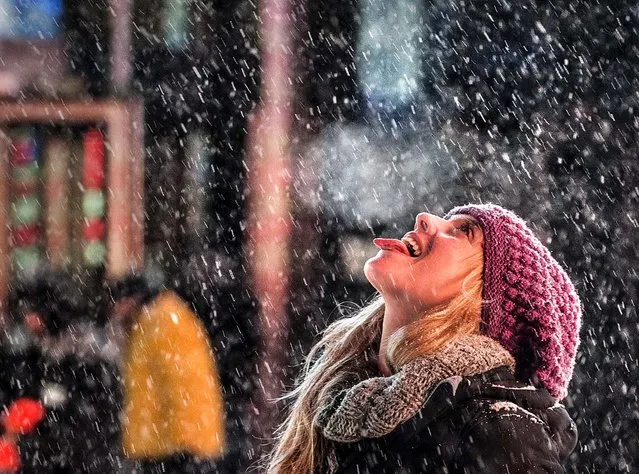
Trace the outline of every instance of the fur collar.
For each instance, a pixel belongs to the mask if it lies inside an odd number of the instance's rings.
[[[472,376],[506,364],[513,370],[515,362],[512,356],[496,341],[484,335],[469,335],[461,338],[451,343],[438,352],[414,360],[402,367],[398,373],[388,377],[373,377],[362,381],[353,386],[334,393],[324,399],[315,418],[314,422],[326,438],[338,442],[354,442],[364,438],[374,438],[383,436],[394,430],[398,425],[414,416],[426,402],[433,387],[442,380],[455,376]]]

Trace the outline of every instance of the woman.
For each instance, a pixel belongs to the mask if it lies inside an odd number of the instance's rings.
[[[300,385],[288,396],[295,399],[290,414],[282,426],[269,467],[269,473],[329,472],[334,473],[563,473],[562,463],[577,443],[576,427],[559,401],[565,397],[574,365],[581,321],[581,304],[569,277],[521,219],[509,211],[491,204],[456,207],[443,218],[424,213],[417,215],[415,229],[400,239],[375,239],[380,252],[365,264],[365,276],[381,295],[354,316],[337,321],[328,328],[309,356]]]

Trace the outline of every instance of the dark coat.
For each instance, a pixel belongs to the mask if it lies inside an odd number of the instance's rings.
[[[530,473],[564,473],[563,462],[577,444],[577,429],[563,406],[556,403],[547,390],[532,387],[516,381],[505,365],[471,377],[461,377],[453,382],[443,381],[436,386],[420,411],[387,435],[377,439],[365,439],[352,443],[334,443],[339,474],[426,473],[468,474],[491,473],[517,474]]]

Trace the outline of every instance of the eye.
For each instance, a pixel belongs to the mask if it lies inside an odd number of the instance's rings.
[[[473,222],[469,220],[463,220],[460,225],[456,227],[456,229],[460,230],[470,237],[474,236],[474,222]]]

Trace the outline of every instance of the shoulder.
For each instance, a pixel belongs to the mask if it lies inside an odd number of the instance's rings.
[[[516,381],[507,367],[499,367],[483,373],[469,377],[455,376],[441,381],[433,390],[420,412],[407,423],[401,435],[405,438],[408,434],[420,446],[425,447],[435,442],[441,454],[464,473],[492,472],[496,473],[535,472],[548,473],[563,472],[562,463],[577,442],[574,425],[560,405],[555,403],[547,391]]]
[[[474,400],[474,404],[478,406],[478,408],[473,419],[465,426],[466,438],[474,435],[476,437],[486,434],[497,435],[503,435],[509,439],[516,439],[524,435],[538,433],[541,435],[545,435],[544,440],[549,437],[550,433],[548,426],[541,418],[532,412],[513,402],[505,400]]]
[[[518,472],[563,473],[560,453],[547,424],[537,415],[513,402],[504,400],[498,401],[483,401],[472,420],[461,431],[454,459],[469,472],[480,472],[511,473]]]
[[[174,292],[169,290],[164,290],[157,295],[147,306],[159,312],[192,312],[190,306]]]
[[[155,335],[165,338],[173,334],[180,337],[192,337],[205,332],[204,327],[197,316],[188,304],[177,295],[170,291],[163,291],[153,300],[142,307],[141,312],[136,322],[137,325],[141,331],[146,333],[151,332]]]
[[[176,294],[171,291],[164,291],[156,295],[158,296],[142,307],[142,320],[149,320],[161,325],[179,325],[192,322],[197,321],[197,317],[189,305]]]

